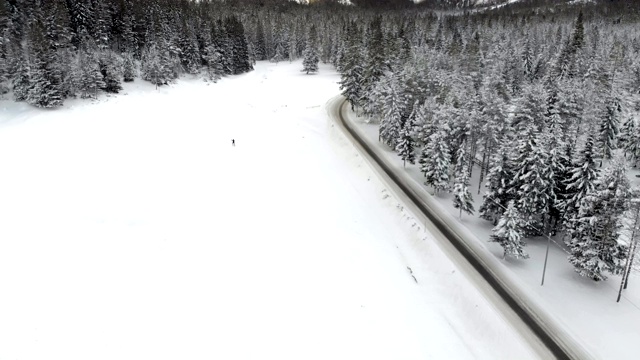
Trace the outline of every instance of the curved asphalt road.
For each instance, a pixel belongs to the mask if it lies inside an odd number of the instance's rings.
[[[483,262],[473,249],[469,247],[461,237],[438,216],[436,212],[432,209],[391,169],[387,165],[366,143],[343,117],[343,111],[347,101],[343,99],[331,101],[327,111],[332,112],[339,124],[372,160],[376,162],[386,175],[414,204],[431,222],[468,262],[486,282],[513,311],[549,351],[558,359],[583,359],[589,356],[581,349],[574,344],[570,344],[558,334],[557,329],[553,329],[546,323],[525,303],[492,271],[485,266]]]

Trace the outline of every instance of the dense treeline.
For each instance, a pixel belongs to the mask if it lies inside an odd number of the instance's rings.
[[[627,170],[640,160],[640,20],[624,12],[626,7],[591,5],[532,12],[484,12],[436,18],[429,15],[369,17],[366,22],[353,22],[347,25],[345,41],[335,62],[342,74],[341,89],[354,108],[379,124],[379,137],[407,163],[417,162],[433,192],[453,191],[454,205],[461,212],[474,213],[469,179],[474,169],[479,172],[478,193],[486,183],[486,192],[478,210],[480,216],[495,224],[493,239],[504,247],[505,255],[525,257],[523,238],[559,233],[565,240],[570,261],[580,274],[596,280],[606,279],[606,273],[621,274],[637,243],[637,191],[632,190]]]
[[[179,1],[84,0],[0,0],[0,91],[5,94],[10,88],[16,101],[25,101],[39,107],[59,107],[67,97],[95,97],[99,90],[116,93],[121,89],[121,81],[130,81],[139,76],[158,85],[166,84],[184,73],[196,74],[205,68],[208,76],[214,80],[226,74],[239,74],[253,69],[243,26],[237,15],[227,11],[220,11],[215,3]]]
[[[256,60],[290,61],[305,56],[305,72],[316,72],[322,38],[326,60],[338,35],[331,28],[340,29],[346,8],[333,1],[322,1],[313,6],[306,6],[283,0],[250,1],[246,0],[208,1],[166,0],[0,0],[0,96],[8,93],[17,101],[25,101],[37,107],[60,107],[67,97],[95,98],[101,91],[116,93],[121,89],[121,82],[141,78],[159,86],[164,85],[184,74],[200,74],[213,81],[223,76],[251,71]]]

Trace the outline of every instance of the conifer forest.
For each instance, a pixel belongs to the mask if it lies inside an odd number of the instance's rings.
[[[569,252],[568,260],[579,274],[599,282],[611,274],[629,276],[640,237],[640,191],[633,186],[634,172],[640,162],[640,1],[524,1],[489,9],[466,9],[455,1],[354,1],[349,6],[337,1],[315,1],[310,4],[273,0],[0,0],[0,96],[44,108],[62,107],[69,98],[96,98],[102,93],[119,93],[123,82],[146,81],[161,87],[188,73],[214,83],[222,77],[251,72],[256,61],[286,62],[304,58],[302,73],[317,73],[319,61],[333,65],[341,74],[340,89],[354,110],[379,126],[379,140],[396,151],[405,164],[418,164],[432,193],[452,192],[459,212],[481,217],[495,226],[491,240],[503,246],[505,255],[526,260],[525,243],[553,237]],[[482,204],[473,204],[472,192],[484,194]],[[474,173],[480,182],[470,182]]]

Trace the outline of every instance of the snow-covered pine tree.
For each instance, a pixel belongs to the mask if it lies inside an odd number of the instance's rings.
[[[84,34],[89,34],[89,30],[92,28],[92,24],[95,23],[95,14],[93,6],[90,1],[68,1],[70,22],[74,35],[73,42],[74,46],[79,47],[84,38]]]
[[[464,138],[457,148],[455,152],[455,156],[452,162],[454,166],[454,179],[458,177],[463,167],[467,166],[468,171],[471,166],[471,160],[468,154],[467,149],[467,142]]]
[[[429,95],[429,78],[428,67],[425,60],[421,58],[410,58],[402,69],[402,78],[405,82],[404,86],[407,99],[409,104],[423,104]]]
[[[233,66],[232,62],[233,50],[233,46],[231,36],[227,31],[225,24],[222,20],[218,20],[215,26],[212,26],[212,34],[211,38],[216,45],[221,55],[221,62],[223,66],[223,74],[228,75],[233,74]]]
[[[256,41],[254,50],[257,61],[266,60],[267,58],[266,43],[264,30],[263,23],[260,19],[257,23],[256,34]]]
[[[624,151],[626,158],[629,154],[627,150],[629,146],[633,141],[635,133],[635,119],[631,116],[629,116],[619,129],[618,143],[618,147]]]
[[[543,228],[544,222],[544,216],[549,213],[550,206],[554,200],[549,193],[554,185],[549,183],[549,177],[546,169],[549,156],[547,150],[542,146],[540,136],[535,130],[533,124],[529,124],[521,135],[521,139],[517,147],[517,156],[513,163],[516,170],[513,180],[510,185],[512,193],[516,200],[516,205],[519,211],[527,221],[535,225],[526,229],[532,231]]]
[[[555,231],[562,231],[568,229],[569,225],[567,222],[566,211],[566,205],[571,193],[567,188],[571,178],[574,164],[573,162],[574,150],[572,141],[569,141],[564,144],[562,149],[556,149],[558,162],[558,170],[555,174],[556,200],[552,208],[552,216],[556,222]]]
[[[234,15],[227,18],[225,22],[225,29],[231,45],[231,54],[232,74],[240,74],[253,70],[253,66],[251,65],[248,53],[248,49],[243,23]]]
[[[78,86],[78,90],[80,93],[81,98],[97,98],[97,93],[99,89],[105,88],[106,85],[96,57],[96,53],[82,49],[80,53],[78,66],[80,73]]]
[[[122,89],[121,82],[122,74],[120,65],[121,61],[119,57],[111,51],[108,50],[103,52],[99,60],[100,71],[103,77],[102,82],[103,80],[104,85],[101,89],[109,93],[117,93]]]
[[[523,92],[525,96],[522,99],[526,98],[531,86],[536,86],[539,84],[531,84],[525,83],[525,77],[523,72],[522,72],[520,64],[516,61],[513,60],[505,62],[505,68],[503,74],[504,80],[509,96],[515,98],[521,98]],[[511,58],[512,59],[516,59],[521,56],[519,47],[514,44],[508,44],[505,49]]]
[[[562,121],[563,131],[567,137],[573,137],[575,142],[575,138],[580,132],[580,127],[582,126],[583,118],[583,111],[585,107],[583,101],[583,90],[581,89],[579,80],[573,80],[569,81],[561,82],[558,87],[556,110]]]
[[[0,54],[0,98],[10,90],[8,90],[7,81],[8,78],[7,73],[7,66],[5,58],[3,57],[1,53]],[[2,48],[2,42],[0,38],[0,48]]]
[[[569,179],[566,166],[570,166],[570,159],[565,158],[565,152],[566,148],[564,138],[565,138],[562,127],[562,121],[559,115],[554,114],[549,121],[548,129],[545,129],[539,136],[542,155],[545,160],[541,173],[543,179],[548,185],[543,190],[543,194],[548,199],[547,210],[547,214],[542,214],[545,233],[550,232],[554,234],[561,222],[562,216],[561,214],[562,210],[559,198],[561,191],[564,191],[564,184],[560,184],[562,180],[561,176],[566,176],[565,180]]]
[[[461,106],[456,96],[447,96],[443,104],[438,109],[435,114],[437,118],[447,122],[450,130],[447,134],[446,142],[449,144],[450,156],[451,163],[456,163],[458,150],[470,135],[468,117],[466,116],[470,111],[461,109]]]
[[[400,139],[395,149],[400,157],[403,161],[403,167],[406,167],[406,163],[415,164],[415,142],[412,135],[415,131],[415,121],[416,111],[414,110],[409,116],[402,127],[400,134]]]
[[[630,132],[626,141],[624,149],[629,158],[630,163],[633,167],[637,167],[640,160],[640,127],[636,125],[632,125],[633,129]],[[631,117],[629,121],[635,124],[633,117]]]
[[[363,103],[368,103],[368,95],[372,93],[372,89],[384,74],[385,70],[385,47],[380,16],[376,16],[369,25],[368,32],[366,39],[366,47],[363,53],[364,60],[362,81],[363,93]]]
[[[392,148],[395,148],[400,137],[400,133],[402,125],[402,119],[403,111],[406,106],[405,98],[403,96],[403,90],[401,87],[401,81],[397,74],[388,73],[389,80],[385,81],[386,87],[383,91],[382,117],[379,128],[379,139]]]
[[[498,243],[504,249],[503,260],[507,256],[511,256],[517,259],[526,259],[530,257],[524,250],[525,244],[523,240],[523,221],[522,216],[518,211],[514,201],[513,200],[508,203],[507,208],[502,215],[498,223],[493,229],[493,233],[490,237],[489,241]]]
[[[129,53],[125,53],[123,57],[123,77],[125,82],[133,82],[136,76],[136,69],[135,62],[133,56],[133,54]]]
[[[514,177],[515,172],[509,155],[512,148],[511,142],[503,137],[502,143],[496,152],[489,161],[489,171],[486,184],[487,190],[483,197],[483,202],[479,210],[481,218],[491,221],[495,226],[507,207],[508,203],[514,199],[514,196],[510,190],[510,184]]]
[[[636,94],[640,94],[640,60],[637,56],[631,65],[629,70],[630,76],[628,88],[629,86],[630,92]]]
[[[18,61],[18,67],[16,73],[16,75],[13,79],[13,95],[15,101],[26,101],[28,96],[31,85],[31,71],[29,63],[23,54],[22,61]]]
[[[525,79],[530,83],[535,80],[535,73],[534,62],[535,64],[534,54],[532,50],[531,42],[529,38],[527,38],[524,45],[521,53],[522,65],[522,70],[524,74]]]
[[[434,98],[426,98],[423,103],[414,105],[416,133],[416,138],[420,141],[422,145],[426,145],[428,143],[428,139],[433,133],[436,130],[434,114],[435,109],[438,106]]]
[[[224,71],[223,69],[222,56],[217,46],[213,43],[206,47],[206,51],[205,60],[207,64],[207,71],[208,79],[217,82],[222,76]]]
[[[569,260],[579,274],[597,281],[606,280],[605,272],[613,274],[620,274],[623,269],[623,263],[627,254],[625,247],[618,240],[622,224],[622,217],[628,206],[630,186],[621,157],[612,162],[602,173],[596,182],[595,190],[589,193],[582,199],[577,219],[577,225],[569,243],[570,253]]]
[[[122,41],[120,45],[120,50],[124,53],[137,54],[139,55],[137,46],[136,41],[136,35],[134,31],[134,22],[133,5],[130,0],[125,0],[123,4],[124,8],[123,8],[121,32]],[[124,81],[128,82],[127,80]]]
[[[290,30],[288,40],[288,59],[290,63],[292,62],[299,57],[299,53],[297,47],[297,42],[298,34],[297,36],[298,30],[294,27]]]
[[[46,30],[41,9],[38,8],[33,14],[34,18],[29,27],[27,39],[30,67],[30,85],[26,101],[30,104],[39,107],[49,108],[63,105],[62,76],[61,67],[57,60],[55,53],[46,35]]]
[[[148,81],[157,86],[168,84],[169,79],[167,76],[167,70],[162,57],[154,44],[143,53],[143,56],[141,69],[143,81],[144,80]]]
[[[179,56],[182,67],[187,74],[197,74],[200,70],[201,56],[198,45],[193,24],[185,21],[182,25],[182,28],[180,32],[178,41],[180,48]]]
[[[630,190],[628,211],[624,214],[625,226],[625,230],[627,239],[627,245],[628,249],[625,266],[622,273],[622,277],[617,299],[618,303],[621,297],[622,291],[627,288],[630,275],[639,249],[640,237],[640,188],[634,188]]]
[[[425,148],[422,154],[421,170],[425,175],[425,184],[432,187],[436,195],[439,191],[447,191],[449,187],[449,176],[450,158],[448,145],[445,140],[447,130],[445,124],[443,128],[436,130],[429,138]]]
[[[463,212],[473,215],[475,210],[473,204],[473,198],[470,191],[469,186],[470,179],[469,178],[469,172],[467,164],[463,164],[459,169],[459,170],[456,174],[454,182],[453,195],[454,195],[453,200],[454,208],[460,209],[459,217],[461,218]],[[455,165],[458,167],[458,164]]]
[[[50,67],[52,71],[52,81],[60,90],[62,99],[75,95],[74,87],[72,76],[73,71],[72,66],[75,56],[75,52],[71,44],[72,36],[70,25],[69,11],[64,1],[42,2],[43,10],[43,20],[46,31],[45,37],[50,51]]]
[[[401,26],[397,33],[396,40],[395,48],[398,50],[396,51],[397,57],[397,61],[398,65],[403,66],[410,60],[411,56],[411,50],[412,50],[410,41],[409,41],[407,32],[405,26]]]
[[[544,129],[547,110],[546,104],[547,100],[547,95],[543,85],[538,83],[529,84],[525,87],[523,96],[516,104],[516,109],[514,119],[512,125],[515,129],[521,130],[532,124],[538,131]]]
[[[598,177],[598,168],[595,160],[594,147],[594,141],[593,136],[589,134],[582,149],[580,151],[570,170],[571,177],[566,183],[566,192],[562,196],[564,199],[561,207],[563,210],[564,221],[570,228],[574,228],[577,224],[576,219],[582,200],[587,194],[595,191],[595,184]]]
[[[559,77],[563,78],[576,76],[576,54],[582,47],[584,43],[584,35],[583,14],[580,12],[574,26],[572,37],[569,39],[560,53],[556,63],[555,73]]]
[[[354,110],[356,106],[360,105],[362,90],[362,78],[363,70],[361,62],[361,51],[359,42],[355,39],[351,39],[351,43],[344,55],[342,62],[342,66],[343,70],[341,74],[340,89],[342,91],[342,95],[350,102],[352,110]]]
[[[93,38],[99,50],[104,51],[109,47],[110,35],[110,29],[112,22],[112,18],[108,3],[104,1],[100,1],[96,2],[91,2],[91,6],[93,11],[93,21],[88,29],[92,31],[90,33]]]
[[[599,131],[598,146],[600,152],[600,156],[604,159],[611,159],[613,152],[616,148],[616,142],[619,131],[619,114],[621,111],[620,103],[618,99],[611,97],[606,101],[605,110],[601,118]]]
[[[7,92],[8,92],[8,88],[6,82],[8,79],[8,74],[7,47],[5,44],[9,42],[8,36],[9,14],[9,7],[7,1],[0,1],[0,97]]]
[[[382,123],[384,110],[385,100],[388,94],[387,93],[390,87],[388,83],[390,82],[393,74],[389,73],[384,76],[370,89],[368,94],[361,104],[363,113],[368,119]]]
[[[307,37],[305,45],[303,64],[303,72],[306,72],[306,74],[318,72],[318,67],[319,59],[317,51],[316,42],[316,34],[315,27],[312,27]]]
[[[490,169],[491,159],[493,155],[499,147],[498,139],[503,138],[502,134],[507,122],[507,117],[504,110],[504,104],[494,91],[485,88],[481,88],[482,99],[479,113],[480,133],[480,143],[482,146],[482,160],[479,179],[478,190],[478,194],[480,194],[484,178],[488,173]],[[506,207],[506,201],[503,205]]]
[[[280,43],[279,42],[276,46],[275,52],[274,56],[270,59],[271,62],[275,62],[276,64],[280,62],[285,60],[285,53],[283,45]]]
[[[46,72],[46,64],[39,56],[35,56],[31,65],[30,66],[31,70],[30,75],[30,85],[26,99],[29,104],[39,107],[49,108],[62,105],[62,100],[60,94],[55,91],[51,91],[52,86],[47,77]]]
[[[332,54],[331,63],[335,66],[337,71],[341,74],[344,70],[344,59],[346,51],[345,49],[346,45],[346,41],[337,36],[336,41],[337,43],[335,47],[334,53]]]

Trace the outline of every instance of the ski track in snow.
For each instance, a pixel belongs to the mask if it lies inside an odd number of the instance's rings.
[[[138,79],[117,96],[102,96],[98,101],[72,100],[58,110],[40,110],[6,100],[0,101],[0,359],[258,359],[422,359],[426,358],[487,359],[537,358],[536,353],[470,284],[393,197],[386,197],[384,187],[327,118],[323,103],[339,92],[335,70],[323,65],[318,75],[302,75],[300,63],[257,63],[255,71],[208,84],[198,79],[185,79],[158,89]]]

